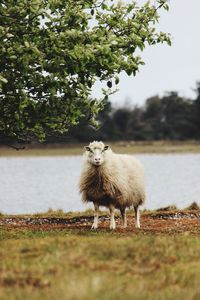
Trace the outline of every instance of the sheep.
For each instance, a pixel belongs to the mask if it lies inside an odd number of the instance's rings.
[[[99,206],[109,207],[110,213],[110,229],[116,229],[114,214],[114,209],[119,209],[122,217],[123,227],[127,227],[126,208],[134,207],[135,215],[135,227],[140,229],[140,221],[139,206],[143,204],[145,200],[145,183],[143,167],[137,159],[129,155],[121,154],[117,154],[112,151],[110,147],[102,142],[94,141],[89,144],[89,146],[85,146],[84,161],[79,183],[79,190],[82,195],[82,202],[93,202],[95,211],[94,214],[94,220],[91,229],[97,229],[98,227]]]

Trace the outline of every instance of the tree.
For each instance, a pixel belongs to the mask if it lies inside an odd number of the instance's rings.
[[[143,119],[143,107],[140,107],[136,105],[132,110],[129,119],[128,130],[127,132],[130,140],[142,140],[146,139],[146,136],[144,135],[144,131],[143,129],[145,125]]]
[[[164,42],[171,43],[168,35],[162,32],[156,32],[155,23],[159,20],[158,12],[160,8],[169,9],[165,0],[157,0],[157,7],[151,5],[150,1],[142,6],[138,6],[135,0],[126,5],[121,2],[102,0],[31,0],[2,0],[0,4],[0,132],[0,138],[8,137],[18,141],[29,141],[36,140],[43,141],[46,137],[67,132],[71,126],[77,125],[83,117],[96,126],[95,117],[103,107],[109,93],[113,92],[119,81],[117,74],[124,70],[128,75],[135,75],[143,61],[136,53],[138,49],[142,51],[146,46]],[[102,99],[91,99],[92,87],[97,79],[107,82],[108,89],[103,91]]]
[[[180,140],[195,138],[194,110],[194,101],[180,97],[177,92],[171,91],[161,98],[157,96],[150,98],[146,100],[145,108],[143,116],[144,124],[145,124],[144,128],[146,133],[146,137],[149,139],[157,140],[161,139]]]
[[[193,116],[195,124],[195,131],[194,129],[195,134],[195,138],[200,139],[200,82],[197,82],[196,84],[196,88],[195,90],[196,94],[196,98],[194,102],[194,112]]]
[[[118,140],[124,139],[124,137],[125,135],[127,139],[127,132],[130,118],[131,114],[131,112],[129,108],[123,107],[125,108],[120,108],[116,110],[113,114],[113,122],[115,125],[114,130],[115,128],[115,134]]]
[[[145,105],[143,116],[144,125],[143,132],[144,138],[152,140],[158,140],[163,138],[162,131],[162,126],[164,118],[162,108],[162,103],[160,97],[157,95],[147,99]]]
[[[194,137],[194,127],[193,114],[194,110],[193,105],[193,100],[183,98],[179,96],[177,92],[172,92],[166,93],[168,94],[161,99],[162,108],[162,112],[163,116],[161,129],[163,130],[163,137],[172,140],[180,140],[189,139]]]

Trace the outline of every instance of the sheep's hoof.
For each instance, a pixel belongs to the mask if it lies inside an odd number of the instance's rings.
[[[92,224],[91,229],[91,230],[95,230],[99,227],[95,224]]]
[[[115,224],[114,226],[110,226],[110,230],[115,230],[116,228]]]
[[[140,229],[140,225],[138,224],[136,224],[135,227],[136,229]]]

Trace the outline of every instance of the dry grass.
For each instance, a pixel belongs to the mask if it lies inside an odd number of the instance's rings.
[[[13,225],[5,224],[0,227],[1,246],[0,251],[0,299],[4,300],[21,299],[38,299],[45,300],[50,299],[55,300],[60,299],[91,300],[95,299],[110,300],[125,299],[137,300],[174,299],[179,300],[200,299],[200,288],[199,284],[200,272],[200,241],[199,236],[200,230],[199,219],[184,219],[180,220],[170,219],[160,219],[159,214],[162,212],[145,212],[142,217],[142,230],[133,229],[132,220],[133,216],[129,213],[128,230],[122,229],[118,220],[117,231],[108,231],[108,220],[101,222],[99,231],[92,231],[88,228],[92,224],[78,223],[71,226],[63,225],[39,225],[23,226],[19,224]],[[69,220],[73,217],[65,215],[65,219]],[[164,210],[163,215],[172,213]],[[88,212],[85,217],[91,217]],[[81,219],[82,215],[75,216]]]

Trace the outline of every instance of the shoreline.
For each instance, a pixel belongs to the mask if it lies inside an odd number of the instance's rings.
[[[101,212],[99,216],[99,228],[92,232],[97,232],[101,233],[105,231],[112,232],[118,234],[122,233],[126,234],[139,232],[143,234],[177,234],[187,232],[194,234],[200,234],[200,211],[199,207],[195,209],[187,209],[183,210],[173,209],[166,210],[162,209],[154,211],[143,211],[141,214],[141,229],[136,229],[134,225],[134,213],[131,211],[127,213],[128,224],[127,228],[123,228],[120,214],[116,212],[115,217],[117,228],[113,231],[109,229],[109,225],[110,215],[105,211]],[[31,232],[39,230],[40,231],[68,230],[89,233],[93,220],[93,210],[89,210],[84,212],[72,212],[64,213],[60,211],[53,211],[48,213],[20,215],[0,215],[0,230],[6,231],[8,230],[17,231],[26,230]]]
[[[15,216],[0,216],[0,233],[2,230],[1,238],[2,240],[6,239],[10,236],[24,232],[31,234],[37,232],[43,232],[48,235],[50,233],[64,231],[67,233],[72,234],[72,233],[89,235],[94,234],[102,234],[106,233],[114,235],[127,235],[132,234],[134,235],[139,233],[143,235],[174,235],[185,234],[200,235],[200,210],[192,210],[188,211],[165,211],[145,212],[141,214],[141,228],[139,229],[135,228],[134,223],[134,213],[127,213],[127,218],[128,224],[127,228],[123,228],[121,217],[118,213],[115,217],[116,225],[116,230],[110,230],[109,227],[110,218],[109,214],[103,213],[99,216],[99,228],[96,230],[91,230],[91,226],[93,222],[93,214],[78,214],[58,216]]]
[[[161,141],[137,142],[133,141],[127,142],[122,141],[120,142],[105,142],[110,145],[113,151],[117,153],[136,154],[173,154],[200,153],[200,141]],[[7,146],[0,145],[0,157],[18,157],[31,156],[35,157],[40,156],[67,156],[82,155],[84,151],[84,145],[88,143],[81,143],[77,144],[61,144],[37,145],[39,144],[31,145],[27,145],[25,149],[17,150]]]
[[[58,209],[54,209],[50,208],[46,211],[31,213],[6,213],[0,211],[0,218],[3,217],[19,218],[22,217],[55,217],[75,217],[90,216],[94,214],[94,209],[92,208],[87,208],[84,210],[68,211],[64,211],[64,210],[60,208]],[[160,207],[156,209],[148,209],[141,207],[139,212],[143,215],[144,214],[170,213],[174,214],[178,213],[182,213],[199,212],[200,214],[200,206],[196,201],[192,202],[187,206],[183,208],[180,208],[175,205],[171,205]],[[108,214],[108,210],[107,208],[102,206],[99,212],[99,216],[104,216]],[[126,210],[127,215],[131,215],[135,213],[134,212],[133,208],[130,208]],[[115,210],[115,216],[120,215],[120,213],[118,209]]]

